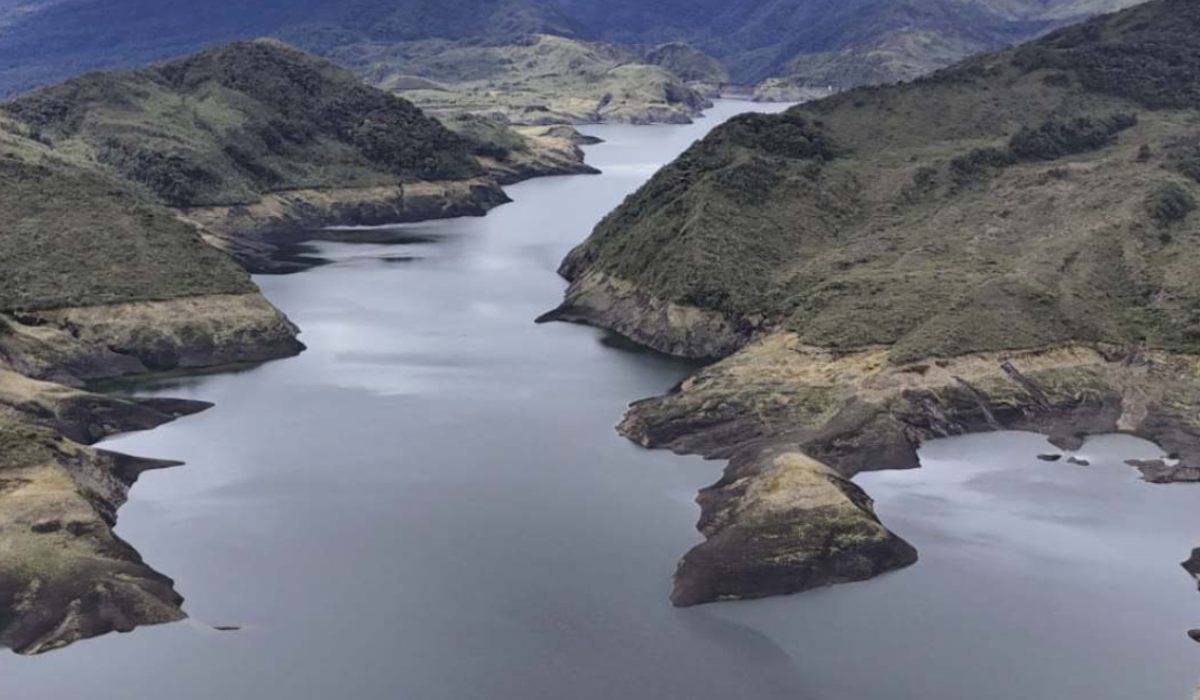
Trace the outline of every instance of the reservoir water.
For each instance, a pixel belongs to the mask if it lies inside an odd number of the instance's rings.
[[[1036,434],[993,434],[931,443],[919,471],[871,473],[860,478],[887,524],[921,550],[920,564],[873,581],[770,600],[674,610],[666,600],[675,561],[697,541],[695,491],[717,478],[721,464],[638,449],[612,430],[628,401],[668,390],[690,366],[630,348],[593,329],[559,324],[536,326],[531,320],[558,302],[564,285],[553,272],[566,251],[639,184],[717,123],[740,111],[771,107],[724,101],[693,126],[589,128],[606,142],[587,151],[604,175],[540,179],[509,188],[515,202],[483,217],[405,226],[402,244],[318,244],[313,252],[330,263],[293,276],[258,278],[267,296],[300,326],[309,350],[299,357],[238,372],[164,379],[138,386],[139,392],[208,400],[217,408],[156,430],[110,440],[109,449],[187,461],[185,467],[146,474],[121,512],[118,530],[156,569],[175,579],[191,621],[89,640],[40,657],[0,656],[0,698],[25,700],[400,699],[406,700],[675,698],[829,700],[1110,700],[1188,698],[1200,675],[1200,648],[1185,632],[1200,625],[1200,593],[1178,564],[1200,541],[1200,487],[1144,485],[1122,458],[1159,455],[1152,445],[1119,435],[1091,440],[1082,451],[1091,467],[1036,460],[1049,446]]]

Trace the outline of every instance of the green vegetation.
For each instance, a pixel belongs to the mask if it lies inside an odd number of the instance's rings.
[[[255,202],[265,193],[290,189],[383,184],[402,179],[459,179],[480,174],[468,144],[405,100],[366,86],[348,72],[274,42],[260,41],[229,45],[152,68],[127,73],[87,75],[4,104],[3,112],[30,125],[36,138],[65,151],[91,152],[99,162],[144,185],[172,206],[224,205]]]
[[[1015,63],[1027,71],[1057,69],[1074,73],[1083,86],[1092,91],[1130,99],[1148,108],[1200,108],[1200,83],[1195,79],[1200,72],[1200,47],[1196,46],[1195,28],[1200,22],[1200,6],[1192,0],[1157,0],[1152,10],[1138,13],[1125,13],[1118,18],[1075,25],[1056,32],[1045,39],[1022,48],[1015,56]]]
[[[552,35],[535,35],[502,42],[453,42],[434,40],[397,44],[366,41],[346,43],[328,51],[329,57],[358,71],[369,83],[402,95],[438,117],[468,113],[496,116],[515,124],[585,123],[602,121],[625,122],[680,122],[689,120],[708,104],[704,95],[662,66],[646,63],[638,53],[618,47]]]
[[[728,72],[719,61],[684,42],[671,42],[653,48],[645,54],[644,59],[647,63],[663,67],[682,80],[693,83],[699,83],[718,86],[731,82],[731,78]]]
[[[1196,199],[1192,193],[1177,183],[1167,183],[1155,189],[1147,198],[1147,207],[1153,217],[1159,224],[1164,226],[1180,222],[1186,219],[1197,207]]]
[[[563,272],[574,280],[596,273],[622,279],[660,300],[696,305],[729,316],[735,324],[793,330],[805,344],[841,349],[887,345],[894,361],[1078,341],[1104,341],[1200,352],[1200,283],[1189,263],[1200,233],[1172,223],[1187,217],[1200,190],[1196,182],[1182,179],[1165,187],[1161,161],[1138,157],[1144,144],[1163,144],[1178,171],[1190,164],[1189,144],[1200,107],[1159,107],[1139,99],[1143,111],[1133,118],[1128,95],[1089,86],[1089,79],[1047,81],[1045,76],[1075,69],[1060,62],[1038,70],[1018,57],[1065,51],[1061,33],[1027,47],[987,55],[913,84],[858,89],[794,108],[782,116],[738,119],[691,148],[605,219],[564,264]],[[1200,52],[1200,14],[1174,0],[1159,0],[1071,31],[1077,54],[1155,54],[1161,28],[1180,57]],[[1187,95],[1190,88],[1170,61],[1152,62],[1141,73],[1145,81]],[[1190,85],[1200,84],[1200,71],[1193,71]]]
[[[0,139],[0,216],[6,224],[0,229],[0,311],[33,310],[147,300],[161,300],[195,295],[245,293],[257,291],[247,275],[222,253],[202,242],[194,230],[140,192],[95,169],[48,154],[38,155],[37,145],[11,136]]]
[[[1129,114],[1117,114],[1103,118],[1077,117],[1066,121],[1054,118],[1048,119],[1037,127],[1023,127],[1010,139],[1007,148],[988,147],[975,149],[951,160],[948,167],[951,180],[956,186],[962,187],[977,183],[999,169],[1029,161],[1052,161],[1066,156],[1083,154],[1112,144],[1116,135],[1137,125],[1137,116]]]
[[[1023,160],[1053,160],[1066,156],[1084,153],[1110,145],[1117,134],[1137,125],[1137,116],[1130,114],[1117,114],[1104,118],[1096,119],[1082,116],[1069,120],[1049,119],[1036,128],[1024,127],[1011,138],[1009,148],[1014,157]]]
[[[480,115],[466,114],[446,116],[441,120],[449,129],[467,141],[473,154],[502,161],[509,159],[515,153],[527,152],[529,148],[527,141],[518,133],[500,121]]]
[[[1200,183],[1200,140],[1193,138],[1186,138],[1174,144],[1168,162],[1173,169],[1197,183]]]
[[[166,208],[258,203],[266,193],[295,189],[390,185],[403,180],[469,178],[484,173],[475,156],[507,157],[528,148],[524,138],[499,124],[467,119],[459,125],[467,136],[457,135],[404,100],[363,84],[353,74],[272,41],[232,44],[155,67],[126,73],[90,74],[0,105],[0,213],[6,224],[0,232],[0,310],[31,310],[257,291],[245,273]]]
[[[975,149],[964,155],[952,159],[949,164],[949,170],[951,178],[954,184],[961,187],[977,182],[996,169],[1002,168],[1015,164],[1017,160],[1012,151],[991,147]]]

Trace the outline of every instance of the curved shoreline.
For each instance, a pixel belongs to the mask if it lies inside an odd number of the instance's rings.
[[[206,370],[292,357],[306,349],[297,338],[301,331],[257,291],[251,293],[198,296],[0,315],[0,439],[7,445],[0,486],[0,537],[10,554],[0,560],[0,612],[0,644],[23,654],[40,654],[86,638],[187,617],[172,581],[147,565],[132,547],[115,535],[116,514],[141,470],[177,466],[176,462],[131,457],[85,446],[119,433],[148,429],[212,406],[204,403],[166,399],[136,399],[75,389],[93,382],[185,370]],[[176,210],[178,216],[252,272],[287,273],[309,268],[308,262],[278,261],[273,257],[289,245],[329,235],[322,230],[337,225],[399,224],[464,216],[480,216],[510,200],[493,177],[463,181],[406,183],[395,187],[295,191],[267,196],[255,206]],[[576,144],[558,133],[531,137],[539,150],[504,168],[494,163],[498,176],[509,184],[546,175],[594,173]]]

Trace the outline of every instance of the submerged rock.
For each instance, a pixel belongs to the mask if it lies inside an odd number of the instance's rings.
[[[1163,460],[1128,460],[1127,464],[1136,468],[1142,475],[1145,481],[1158,484],[1177,483],[1189,483],[1200,482],[1200,467],[1186,465],[1177,463],[1172,465]]]
[[[1188,559],[1180,565],[1197,580],[1198,588],[1200,588],[1200,548],[1196,548]]]

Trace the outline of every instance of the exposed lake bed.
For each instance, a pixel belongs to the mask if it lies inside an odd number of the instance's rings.
[[[534,326],[531,321],[562,293],[554,271],[564,252],[629,192],[716,122],[750,105],[723,101],[703,122],[687,127],[599,127],[588,130],[607,142],[588,151],[605,175],[543,179],[508,189],[515,202],[482,217],[405,226],[406,244],[313,242],[311,254],[327,264],[294,276],[257,278],[266,296],[302,328],[308,353],[233,375],[181,377],[142,386],[144,393],[210,401],[218,408],[163,428],[110,441],[106,448],[186,461],[186,467],[145,475],[122,512],[118,530],[155,567],[175,579],[192,622],[92,640],[38,659],[1,659],[0,690],[26,697],[284,697],[770,697],[839,698],[1184,697],[1194,684],[1197,647],[1184,633],[1200,619],[1200,599],[1179,565],[1200,534],[1193,487],[1144,485],[1123,459],[1162,457],[1159,449],[1123,438],[1095,438],[1078,451],[1090,466],[1036,460],[1051,448],[1037,435],[995,434],[931,443],[922,452],[924,469],[859,476],[885,523],[918,547],[921,563],[874,581],[767,601],[673,610],[666,600],[672,563],[697,540],[693,496],[719,472],[716,464],[637,449],[611,431],[629,400],[667,390],[693,369],[686,363],[615,348],[604,333],[571,325]],[[131,668],[148,669],[133,688],[125,682]],[[211,635],[213,626],[241,628]]]

